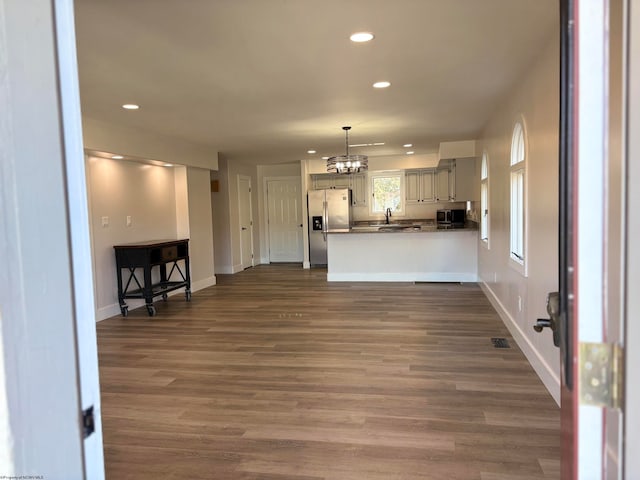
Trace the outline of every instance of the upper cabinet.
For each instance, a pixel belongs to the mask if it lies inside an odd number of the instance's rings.
[[[475,162],[475,158],[464,158],[441,161],[436,171],[436,180],[435,184],[436,192],[436,201],[442,202],[475,200],[479,200],[479,188],[476,181]]]
[[[436,170],[432,168],[428,169],[410,170],[405,171],[405,179],[406,203],[432,202],[435,201],[435,183],[434,179]]]
[[[367,173],[358,173],[356,174],[316,174],[312,175],[312,184],[314,190],[324,189],[347,188],[352,189],[352,202],[353,206],[367,206]]]
[[[437,202],[446,202],[455,200],[455,165],[451,165],[445,168],[439,168],[436,170],[435,191],[435,197]]]
[[[460,201],[465,201],[469,200],[474,201],[478,201],[480,196],[479,185],[479,180],[476,176],[476,158],[464,158],[455,160],[455,200]]]
[[[318,174],[313,176],[313,189],[315,190],[324,189],[335,188],[335,175],[327,174]]]
[[[352,189],[352,201],[354,206],[367,206],[367,201],[368,197],[367,190],[367,173],[359,173],[352,175],[351,179]]]

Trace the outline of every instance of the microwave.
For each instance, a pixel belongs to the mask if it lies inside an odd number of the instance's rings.
[[[443,209],[441,210],[437,210],[437,215],[436,220],[438,225],[464,225],[466,218],[466,213],[464,209]]]

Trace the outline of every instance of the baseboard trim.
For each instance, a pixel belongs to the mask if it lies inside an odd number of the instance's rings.
[[[121,314],[119,303],[115,303],[96,309],[96,322],[98,322]],[[216,285],[216,275],[191,283],[191,291],[194,292],[201,290],[210,286]],[[128,310],[131,311],[145,306],[145,301],[137,299],[126,299]],[[176,295],[184,295],[184,289],[178,289],[166,294],[170,297]]]
[[[479,285],[494,308],[497,312],[510,333],[545,386],[558,405],[560,407],[560,393],[561,387],[559,378],[543,357],[539,353],[519,326],[514,320],[486,282],[480,281]]]
[[[208,287],[216,285],[216,279],[215,275],[195,282],[192,282],[191,287],[192,292],[195,292],[203,289]],[[170,292],[173,293],[175,292]]]
[[[327,275],[327,281],[340,282],[477,282],[477,275],[473,273],[333,273],[329,272]]]
[[[226,266],[216,266],[215,273],[218,274],[232,274],[234,273],[232,267],[228,265],[224,265]]]
[[[310,269],[310,262],[308,261],[303,261],[303,269]]]

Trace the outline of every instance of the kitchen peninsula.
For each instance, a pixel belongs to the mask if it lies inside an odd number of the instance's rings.
[[[422,225],[368,226],[355,227],[343,232],[330,232],[328,237],[327,281],[434,282],[477,282],[477,239],[478,231],[475,223],[471,222],[463,227],[443,229],[431,224]]]

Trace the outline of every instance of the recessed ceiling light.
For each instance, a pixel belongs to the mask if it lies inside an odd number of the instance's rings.
[[[408,148],[412,147],[412,144],[410,143],[406,143],[408,144],[404,144],[403,147]]]
[[[118,160],[125,158],[121,155],[114,155],[110,158],[117,160]]]
[[[174,164],[166,163],[163,165],[166,167],[172,167],[173,165]]]
[[[321,160],[327,160],[331,157],[325,156],[321,158],[323,159]]]
[[[411,155],[414,154],[414,151],[407,151],[406,153],[407,155]]]
[[[386,88],[390,86],[391,84],[390,82],[386,81],[381,81],[373,84],[373,87],[381,89],[382,88]]]
[[[140,108],[139,105],[135,104],[126,104],[122,105],[122,108],[129,110],[136,110]]]
[[[314,150],[308,150],[307,153],[310,154],[314,154],[317,152]]]
[[[357,43],[362,43],[370,41],[374,38],[373,34],[369,32],[356,32],[350,36],[350,40]]]

